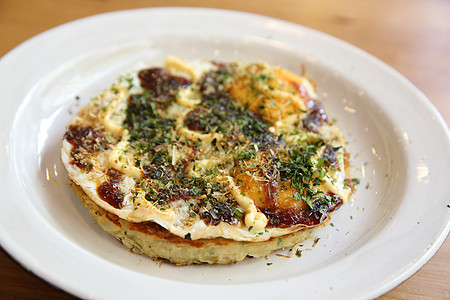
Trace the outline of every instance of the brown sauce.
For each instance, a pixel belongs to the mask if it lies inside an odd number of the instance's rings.
[[[124,195],[119,186],[122,178],[122,173],[112,169],[108,170],[109,179],[97,187],[97,193],[101,199],[117,209],[120,209],[122,206]]]
[[[220,201],[215,198],[210,199],[211,207],[205,211],[201,213],[201,217],[208,225],[215,226],[222,222],[225,222],[231,225],[235,224],[239,221],[235,217],[235,212],[234,208],[233,201]]]
[[[196,131],[205,131],[209,122],[205,122],[207,117],[208,117],[208,111],[204,108],[200,107],[193,110],[189,112],[186,116],[184,120],[185,125],[187,126],[189,130]]]
[[[138,74],[142,87],[143,87],[151,92],[154,98],[174,98],[177,88],[186,86],[192,83],[189,80],[183,77],[171,75],[166,69],[162,68],[148,68],[150,69],[141,70]]]
[[[91,170],[92,166],[89,160],[89,155],[101,151],[108,149],[108,144],[103,133],[101,131],[97,130],[90,126],[70,125],[64,137],[73,147],[71,151],[71,155],[72,159],[71,163],[74,164],[81,169],[85,170],[86,172]]]
[[[319,101],[312,99],[308,99],[305,103],[309,111],[309,112],[304,120],[302,121],[304,129],[313,132],[318,132],[318,127],[328,122],[328,119],[323,106]]]
[[[342,200],[338,197],[334,195],[333,201],[328,202],[322,207],[323,211],[314,210],[309,207],[299,208],[283,208],[275,206],[269,206],[261,210],[268,217],[269,221],[267,227],[272,227],[287,228],[296,225],[314,226],[319,224],[325,220],[328,213],[332,212],[343,204]]]

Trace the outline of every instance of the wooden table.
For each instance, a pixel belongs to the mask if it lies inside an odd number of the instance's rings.
[[[288,0],[266,1],[257,0],[203,1],[174,0],[170,1],[118,0],[0,0],[0,57],[23,41],[45,30],[66,22],[86,16],[104,12],[131,8],[172,5],[177,6],[200,6],[233,9],[266,15],[305,25],[330,34],[351,43],[376,56],[399,71],[427,95],[449,124],[450,118],[450,0],[384,0],[372,1],[350,0]],[[447,240],[433,258],[420,270],[408,280],[382,297],[382,299],[450,299],[450,240]],[[51,286],[23,269],[2,251],[0,251],[0,299],[69,299],[73,297]]]

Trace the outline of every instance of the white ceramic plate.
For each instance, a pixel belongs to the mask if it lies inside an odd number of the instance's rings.
[[[1,246],[26,268],[60,288],[82,298],[102,298],[225,299],[258,296],[267,299],[294,297],[343,299],[376,297],[390,290],[418,270],[435,253],[449,232],[450,158],[449,132],[443,120],[422,93],[391,68],[360,50],[334,38],[304,27],[265,17],[235,12],[204,9],[160,8],[117,12],[86,18],[54,28],[23,43],[0,60],[0,81],[3,87],[0,116],[1,201],[0,238]],[[271,255],[266,259],[249,259],[230,266],[197,266],[179,267],[164,263],[160,265],[142,256],[133,254],[97,227],[81,203],[66,184],[67,178],[59,158],[61,138],[73,113],[124,72],[140,63],[159,64],[167,54],[190,58],[206,58],[224,61],[237,60],[252,61],[265,60],[299,73],[302,64],[318,84],[318,93],[325,103],[329,116],[336,118],[347,138],[353,156],[354,176],[362,179],[353,201],[334,213],[331,226],[316,231],[319,243],[312,249],[312,239],[304,244],[302,258]]]

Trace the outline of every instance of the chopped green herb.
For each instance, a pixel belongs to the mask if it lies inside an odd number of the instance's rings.
[[[243,216],[244,212],[238,208],[236,208],[234,212],[234,215],[237,219],[241,219]]]
[[[357,185],[360,184],[360,179],[356,178],[352,178],[351,181],[353,185]]]
[[[143,191],[147,193],[148,191],[147,186],[146,188],[146,183],[147,182],[143,181],[141,183],[141,187]]]

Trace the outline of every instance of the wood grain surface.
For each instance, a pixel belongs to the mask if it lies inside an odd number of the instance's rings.
[[[170,1],[134,0],[127,1],[119,0],[0,0],[0,57],[5,54],[23,41],[41,32],[63,23],[87,16],[105,12],[132,8],[162,6],[190,6],[222,8],[256,13],[282,19],[317,29],[346,41],[374,55],[399,71],[423,92],[440,112],[448,125],[450,121],[450,0],[382,0],[374,1],[352,0],[288,0],[266,1],[257,0],[205,1],[174,0]],[[450,299],[450,240],[447,239],[441,248],[427,264],[409,279],[379,299]],[[0,299],[74,299],[71,295],[59,290],[28,272],[8,256],[4,251],[0,251]]]

